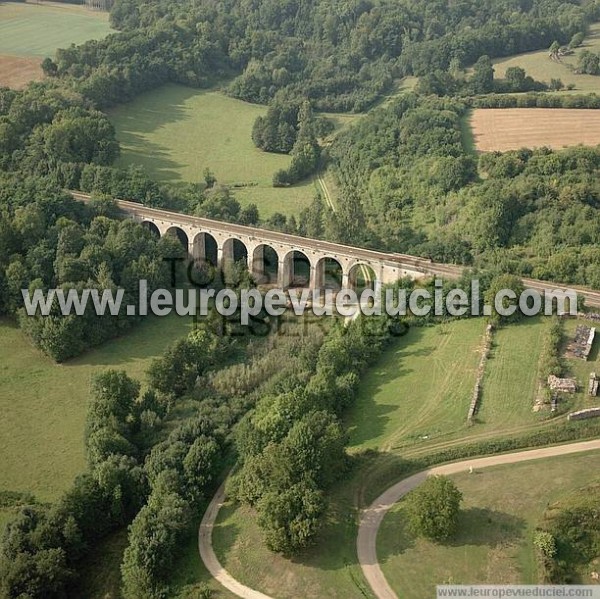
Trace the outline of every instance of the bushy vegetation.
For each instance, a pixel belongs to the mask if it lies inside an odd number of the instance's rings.
[[[579,56],[578,60],[578,64],[577,71],[582,74],[595,75],[600,75],[600,55],[586,50],[584,50]]]
[[[579,490],[559,502],[549,506],[546,510],[539,528],[536,532],[534,539],[542,572],[543,582],[551,584],[580,584],[582,580],[582,568],[586,567],[597,558],[600,548],[600,485],[595,484]]]
[[[377,355],[390,334],[386,321],[372,320],[365,330],[357,323],[345,328],[336,328],[328,335],[320,349],[315,363],[307,365],[297,376],[291,378],[280,391],[263,397],[255,409],[242,419],[236,433],[236,445],[241,466],[230,483],[230,492],[238,500],[254,507],[268,547],[273,550],[288,555],[294,554],[311,543],[323,524],[326,502],[325,493],[346,470],[347,460],[344,448],[346,439],[339,417],[352,401],[360,373]]]
[[[507,69],[503,79],[495,78],[495,73],[492,61],[489,56],[485,55],[480,57],[474,65],[472,74],[467,78],[455,60],[449,70],[438,70],[424,74],[420,77],[415,89],[419,94],[428,95],[469,97],[475,95],[534,92],[546,91],[550,89],[562,89],[562,83],[554,82],[549,86],[544,83],[536,81],[520,67],[511,67]]]
[[[213,489],[214,481],[223,467],[227,433],[247,404],[238,401],[230,405],[207,398],[199,403],[198,411],[167,433],[165,423],[176,403],[196,390],[197,380],[194,376],[173,393],[152,386],[140,395],[140,384],[121,371],[108,370],[93,378],[86,428],[86,448],[89,468],[55,506],[24,506],[16,519],[7,526],[0,556],[0,583],[3,596],[58,597],[77,596],[77,567],[99,540],[112,531],[131,523],[129,541],[123,564],[124,597],[163,597],[166,591],[166,580],[192,516]],[[227,349],[225,341],[206,328],[191,332],[186,340],[186,366],[196,372],[206,372]],[[171,349],[153,367],[164,362],[177,369],[179,361],[178,352]],[[220,345],[221,351],[205,352]],[[154,374],[153,381],[162,380]]]
[[[276,187],[281,187],[293,184],[298,182],[315,172],[319,165],[319,161],[321,153],[321,148],[317,141],[318,126],[313,116],[311,107],[309,102],[304,102],[298,113],[298,131],[293,145],[291,151],[292,157],[292,161],[288,169],[279,171],[274,176],[273,185]]]
[[[408,495],[405,501],[410,527],[415,534],[437,542],[444,542],[451,538],[457,530],[462,495],[452,480],[444,476],[432,476]]]
[[[555,318],[545,337],[540,358],[540,383],[546,386],[548,377],[551,375],[561,377],[564,373],[565,366],[562,359],[561,350],[563,339],[563,326],[562,322],[559,318]]]
[[[406,95],[387,107],[373,112],[338,137],[329,151],[341,186],[338,208],[325,234],[342,242],[350,241],[388,250],[422,255],[440,261],[489,266],[503,272],[596,287],[600,284],[598,188],[595,181],[600,161],[599,149],[578,147],[557,152],[545,149],[483,154],[477,159],[465,151],[461,143],[461,122],[467,106],[462,101]]]
[[[497,94],[489,94],[472,98],[464,99],[469,105],[475,108],[557,108],[580,109],[596,109],[600,108],[600,96],[596,94],[574,94],[561,95],[549,93],[544,94],[534,93],[528,93],[519,95]]]

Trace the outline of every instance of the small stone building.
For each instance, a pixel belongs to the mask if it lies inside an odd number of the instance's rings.
[[[548,376],[548,387],[553,391],[567,393],[576,393],[577,389],[577,380],[570,378],[560,378],[553,375]]]

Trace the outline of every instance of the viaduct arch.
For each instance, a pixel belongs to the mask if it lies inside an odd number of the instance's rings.
[[[316,289],[321,283],[324,271],[320,262],[323,258],[332,258],[342,267],[342,287],[377,287],[395,282],[406,277],[416,280],[433,277],[442,277],[448,279],[458,279],[465,274],[465,267],[446,264],[435,263],[430,260],[404,254],[388,253],[312,239],[251,227],[207,219],[146,207],[139,203],[116,199],[115,202],[125,216],[145,225],[159,235],[164,235],[170,227],[177,227],[186,234],[188,241],[188,253],[222,266],[226,253],[225,242],[232,238],[238,239],[245,247],[250,272],[260,280],[282,287],[297,277],[286,269],[285,257],[291,250],[301,252],[307,257],[309,266],[308,285]],[[600,291],[589,288],[563,285],[547,281],[523,278],[524,285],[539,292],[575,290],[586,302],[586,306],[600,309]],[[75,191],[69,191],[74,199],[85,203],[91,201],[90,195]]]
[[[418,279],[437,274],[430,269],[431,261],[406,255],[390,254],[256,228],[218,221],[147,207],[139,203],[122,200],[115,200],[124,215],[142,224],[159,236],[174,235],[186,248],[189,255],[197,260],[206,261],[218,267],[223,267],[230,261],[244,261],[257,283],[287,289],[291,287],[308,287],[312,289],[371,288],[376,289],[382,285],[392,283],[404,277]],[[91,199],[87,194],[71,192],[76,200],[87,202]],[[461,272],[453,272],[454,276],[459,277]],[[460,271],[461,267],[448,267]]]

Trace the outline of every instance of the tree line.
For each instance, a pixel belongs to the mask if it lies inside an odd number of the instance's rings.
[[[426,256],[438,261],[486,267],[519,275],[598,287],[600,283],[598,244],[600,192],[596,181],[600,157],[599,148],[576,147],[560,151],[544,149],[473,155],[463,148],[462,131],[470,104],[478,106],[480,101],[466,102],[459,99],[429,97],[407,94],[387,107],[374,111],[335,139],[329,151],[341,189],[336,213],[327,217],[338,224],[327,224],[328,234],[343,243],[348,240],[375,248]],[[532,99],[525,96],[517,102],[529,103]],[[581,98],[564,100],[575,105]],[[494,101],[488,95],[482,102]]]
[[[95,375],[92,381],[85,433],[85,443],[88,467],[58,502],[51,506],[25,505],[6,529],[0,551],[0,592],[5,597],[60,598],[80,595],[79,567],[100,540],[113,531],[129,525],[129,541],[122,568],[124,597],[165,597],[170,569],[178,554],[178,545],[199,507],[213,489],[213,481],[222,468],[229,428],[246,406],[242,402],[228,403],[226,396],[218,401],[198,382],[207,380],[207,372],[232,351],[229,342],[208,325],[195,330],[169,347],[164,355],[150,363],[146,391],[123,371],[109,370]],[[178,422],[172,415],[173,408],[185,397],[197,397],[191,416]]]
[[[547,47],[554,41],[566,44],[577,34],[586,31],[588,24],[599,16],[596,2],[537,0],[525,3],[514,0],[484,1],[469,0],[455,4],[440,0],[425,6],[415,0],[376,0],[340,3],[333,0],[296,0],[284,3],[272,0],[255,5],[236,0],[217,3],[188,1],[176,4],[165,0],[117,0],[111,11],[111,24],[119,31],[102,40],[59,51],[54,60],[44,61],[45,72],[70,82],[100,108],[130,99],[141,92],[169,81],[205,88],[218,77],[237,75],[227,89],[233,96],[255,103],[269,104],[282,90],[291,97],[310,99],[318,110],[360,112],[371,106],[396,78],[448,70],[453,66],[466,67],[485,55],[498,57]]]

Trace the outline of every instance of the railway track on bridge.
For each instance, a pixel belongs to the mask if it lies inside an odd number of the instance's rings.
[[[176,212],[146,207],[140,203],[116,199],[117,205],[130,216],[139,220],[150,219],[159,219],[176,225],[186,225],[202,230],[223,229],[233,236],[239,235],[265,241],[265,243],[279,243],[301,247],[308,251],[330,254],[334,258],[340,255],[351,256],[358,261],[371,262],[375,261],[393,266],[399,269],[412,270],[421,273],[425,276],[458,279],[467,271],[468,267],[433,262],[432,260],[415,256],[397,253],[389,253],[292,235],[274,231],[199,217]],[[588,307],[600,309],[600,291],[578,286],[568,286],[548,281],[524,278],[523,282],[526,287],[542,292],[560,290],[574,290],[584,298]],[[86,203],[91,201],[91,196],[77,191],[67,190],[76,200]]]

